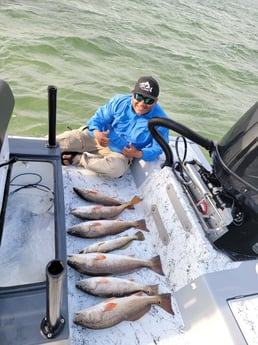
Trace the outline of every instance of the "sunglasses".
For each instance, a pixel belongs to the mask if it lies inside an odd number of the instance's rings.
[[[134,99],[135,99],[140,102],[140,101],[144,100],[144,103],[148,105],[150,105],[154,103],[155,101],[155,100],[149,97],[145,97],[140,94],[136,93],[134,93]]]

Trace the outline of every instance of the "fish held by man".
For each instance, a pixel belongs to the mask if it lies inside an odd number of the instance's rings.
[[[131,244],[132,241],[136,240],[140,241],[144,241],[146,239],[141,231],[137,231],[134,235],[117,237],[117,238],[105,241],[98,242],[91,245],[81,250],[80,253],[91,253],[98,252],[105,253],[118,249],[123,249],[127,247]]]
[[[152,285],[146,285],[135,282],[133,279],[124,279],[116,277],[105,277],[99,276],[101,277],[92,277],[85,279],[80,280],[76,282],[76,287],[83,291],[87,293],[95,296],[106,297],[120,297],[125,296],[141,291],[151,296],[158,294],[158,284]]]
[[[118,234],[122,232],[131,228],[134,228],[149,232],[144,219],[133,221],[113,220],[107,219],[109,220],[93,220],[85,221],[81,223],[75,225],[67,229],[67,232],[72,235],[84,238],[97,238],[109,235],[113,235]]]
[[[157,274],[164,275],[161,264],[160,256],[158,255],[148,260],[137,258],[127,255],[121,255],[106,253],[89,253],[85,254],[71,254],[67,256],[67,261],[68,265],[76,270],[81,273],[95,276],[102,275],[120,275],[129,273],[134,272],[146,267],[157,273]]]
[[[71,213],[75,216],[82,219],[105,219],[114,218],[124,211],[125,209],[129,209],[133,207],[132,206],[137,204],[143,200],[137,196],[136,196],[129,201],[121,204],[122,205],[116,206],[105,206],[101,205],[83,206],[78,207],[71,209]]]
[[[134,321],[139,319],[145,315],[151,308],[153,304],[157,305],[173,316],[174,314],[171,304],[171,295],[170,293],[151,296],[143,295],[140,291],[139,293],[124,297],[114,297],[86,309],[76,312],[73,321],[75,324],[92,329],[102,329],[112,327],[123,321]]]
[[[92,202],[106,206],[118,206],[122,204],[123,202],[116,199],[112,197],[110,197],[102,193],[97,190],[88,189],[83,187],[73,187],[73,189],[76,193],[78,195],[83,199],[86,201]]]

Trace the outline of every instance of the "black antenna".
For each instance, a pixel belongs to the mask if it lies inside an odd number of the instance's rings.
[[[57,146],[56,143],[56,102],[57,88],[54,86],[50,86],[52,85],[48,86],[48,120],[49,128],[48,142],[47,146],[50,148],[53,148]]]

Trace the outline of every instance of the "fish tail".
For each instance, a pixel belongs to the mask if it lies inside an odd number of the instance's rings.
[[[154,257],[149,261],[151,261],[151,265],[150,268],[155,272],[161,275],[164,275],[164,272],[163,272],[161,263],[160,256],[158,255]]]
[[[132,208],[133,205],[137,204],[143,200],[144,199],[139,198],[141,197],[136,196],[130,201],[129,202],[127,208]]]
[[[144,241],[145,239],[144,234],[140,231],[139,231],[135,233],[136,239],[140,241]]]
[[[149,230],[146,225],[146,223],[144,219],[139,219],[141,220],[136,221],[136,226],[137,228],[142,230],[145,231],[149,232]]]
[[[169,293],[164,293],[166,294],[161,294],[159,295],[159,299],[158,303],[160,306],[161,307],[166,311],[171,314],[174,315],[174,312],[171,305],[171,294]]]
[[[158,294],[158,286],[160,285],[156,284],[155,285],[151,285],[147,286],[146,293],[151,296],[154,296]]]

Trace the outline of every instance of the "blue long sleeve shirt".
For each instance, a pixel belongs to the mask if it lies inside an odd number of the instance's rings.
[[[142,160],[149,161],[156,159],[162,152],[160,145],[153,138],[148,129],[148,120],[157,116],[166,118],[168,117],[159,104],[155,104],[151,111],[143,115],[137,115],[133,109],[132,104],[132,94],[127,95],[117,95],[110,100],[107,104],[99,108],[91,119],[87,123],[90,134],[93,138],[93,131],[96,129],[102,132],[108,130],[110,131],[108,138],[110,139],[109,144],[110,150],[121,154],[124,147],[128,147],[131,142],[137,149],[142,151]],[[157,127],[160,133],[167,142],[169,138],[169,129],[162,127]]]

